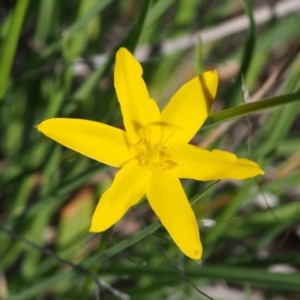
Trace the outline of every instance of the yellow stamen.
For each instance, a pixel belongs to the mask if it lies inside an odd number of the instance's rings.
[[[163,170],[171,169],[177,166],[176,162],[173,161],[172,149],[165,146],[165,142],[160,141],[155,143],[155,138],[153,138],[153,133],[152,126],[155,126],[157,124],[147,124],[142,131],[142,136],[138,143],[135,145],[136,153],[136,157],[141,165],[145,167],[149,167],[158,166]]]

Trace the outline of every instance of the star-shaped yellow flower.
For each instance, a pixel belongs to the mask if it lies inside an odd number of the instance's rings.
[[[78,119],[56,118],[47,120],[38,125],[37,129],[48,137],[65,146],[101,162],[121,169],[116,175],[112,184],[102,196],[93,215],[90,231],[95,232],[102,232],[118,222],[130,207],[138,203],[145,194],[150,205],[181,251],[190,258],[198,260],[202,254],[202,248],[197,221],[180,182],[179,178],[188,178],[203,181],[229,178],[241,180],[265,173],[256,163],[246,159],[238,159],[234,154],[219,150],[208,151],[189,144],[189,142],[201,127],[209,112],[217,90],[218,78],[216,71],[209,71],[190,80],[178,90],[161,113],[155,101],[150,98],[144,81],[142,77],[142,67],[126,48],[120,48],[116,55],[114,78],[114,83],[123,116],[126,131],[97,122]]]

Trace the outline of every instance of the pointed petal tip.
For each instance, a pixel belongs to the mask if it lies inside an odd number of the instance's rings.
[[[185,253],[185,255],[186,255],[190,258],[196,261],[200,261],[201,260],[203,251],[201,243],[199,244],[201,245],[199,245],[193,249],[193,251],[188,252],[190,253]]]
[[[247,159],[243,159],[247,161],[248,161],[249,165],[251,162],[251,164],[256,170],[255,174],[252,176],[264,175],[265,173],[263,169],[255,162]]]
[[[89,232],[94,233],[98,233],[103,232],[110,228],[110,227],[114,225],[113,223],[111,226],[103,226],[103,223],[101,227],[101,222],[98,221],[100,220],[94,220],[94,216],[92,217],[91,226],[90,224]]]
[[[34,126],[39,132],[42,132],[43,123],[46,121],[44,121]]]
[[[117,53],[120,52],[125,52],[123,53],[128,52],[130,51],[128,49],[124,47],[120,47],[117,52]]]
[[[34,126],[39,132],[44,132],[42,131],[46,128],[45,127],[49,122],[50,121],[56,118],[53,118],[45,120]]]
[[[89,229],[89,232],[92,233],[96,233],[97,231],[93,229],[92,225]]]
[[[92,223],[89,229],[89,232],[92,233],[98,233],[103,231],[97,229],[97,227],[93,224]]]
[[[109,222],[104,223],[99,220],[99,218],[96,219],[95,214],[95,212],[92,218],[91,223],[89,230],[89,232],[94,233],[98,233],[106,231],[108,229],[116,223],[107,223]]]
[[[123,56],[124,57],[128,56],[126,57],[130,56],[133,57],[132,53],[126,48],[125,47],[121,47],[121,49],[120,47],[116,53],[116,56],[118,57],[122,56],[121,57]]]
[[[215,70],[209,70],[203,74],[207,80],[207,84],[210,86],[215,87],[210,91],[212,92],[210,96],[212,97],[211,101],[213,102],[214,101],[216,96],[219,83],[219,76],[217,71]],[[209,111],[208,112],[209,114]]]
[[[211,76],[212,75],[218,77],[218,73],[217,70],[213,69],[212,70],[208,70],[203,73],[205,73],[209,74],[209,72]]]
[[[219,78],[217,70],[213,69],[212,70],[208,70],[203,73],[198,75],[199,76],[211,76],[211,80],[212,79],[218,83]]]

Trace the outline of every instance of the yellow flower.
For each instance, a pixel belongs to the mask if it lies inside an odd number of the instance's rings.
[[[190,258],[197,260],[201,258],[202,248],[197,221],[180,182],[179,178],[189,178],[203,181],[230,178],[239,180],[265,173],[256,163],[246,159],[238,159],[234,154],[220,150],[206,151],[188,143],[201,127],[209,112],[217,90],[218,78],[216,71],[209,71],[190,80],[178,90],[161,113],[155,101],[150,98],[142,76],[142,67],[126,48],[120,48],[116,55],[114,78],[114,83],[123,116],[126,131],[97,122],[78,119],[55,118],[47,120],[38,125],[37,129],[48,137],[65,146],[101,162],[121,169],[116,175],[112,184],[102,196],[93,215],[90,232],[102,232],[118,222],[130,207],[138,203],[145,194],[150,205],[181,251]]]

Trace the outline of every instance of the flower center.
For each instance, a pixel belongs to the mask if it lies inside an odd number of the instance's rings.
[[[146,167],[150,167],[158,166],[163,170],[167,170],[176,167],[177,165],[172,159],[172,149],[165,146],[164,142],[160,141],[161,128],[158,128],[157,125],[148,125],[141,129],[141,138],[135,146],[136,152],[136,157],[141,165]]]

